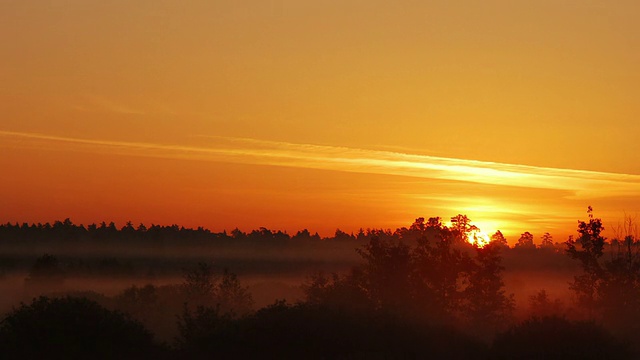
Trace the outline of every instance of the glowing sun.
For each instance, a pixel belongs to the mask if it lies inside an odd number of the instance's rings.
[[[476,229],[469,232],[468,237],[467,239],[469,243],[477,245],[479,247],[483,247],[488,244],[489,244],[490,240],[490,238],[488,234],[479,229]]]

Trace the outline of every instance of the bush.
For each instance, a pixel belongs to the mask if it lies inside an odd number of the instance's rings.
[[[51,358],[82,359],[86,358],[99,359],[154,357],[161,354],[161,349],[154,344],[152,335],[139,323],[130,319],[121,313],[108,310],[93,301],[83,298],[74,298],[70,297],[51,299],[41,296],[29,305],[23,304],[5,317],[0,326],[0,353],[6,358],[22,358],[26,359]]]
[[[441,327],[433,327],[381,312],[368,312],[346,311],[308,304],[289,305],[280,302],[241,319],[232,319],[219,313],[213,309],[203,309],[183,317],[179,346],[183,358],[252,358],[275,359],[377,359],[433,358],[460,359],[482,358],[486,351],[482,344],[454,330]]]
[[[627,346],[619,342],[605,329],[592,321],[571,321],[561,317],[553,316],[551,317],[533,318],[512,327],[505,332],[497,336],[494,342],[491,359],[584,359],[631,359]]]

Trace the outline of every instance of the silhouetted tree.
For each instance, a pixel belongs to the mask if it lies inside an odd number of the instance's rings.
[[[634,223],[632,218],[625,218],[625,230],[615,232],[621,238],[612,240],[610,252],[610,259],[604,261],[603,268],[604,274],[598,286],[598,302],[602,312],[604,322],[625,336],[633,338],[634,342],[640,341],[640,244],[636,239],[634,233]]]
[[[248,345],[235,343],[233,337],[239,337],[232,328],[234,322],[229,314],[221,314],[219,309],[210,307],[198,306],[192,311],[185,304],[182,315],[178,319],[179,336],[175,340],[183,358],[204,358],[211,357],[226,358],[235,346],[241,347]]]
[[[374,307],[373,302],[369,295],[368,287],[367,286],[368,282],[361,267],[355,267],[344,275],[339,275],[335,273],[328,276],[321,272],[313,274],[303,286],[303,290],[305,294],[305,302],[311,305],[339,309],[343,309],[357,313],[371,311]]]
[[[545,248],[552,248],[554,245],[553,238],[551,234],[547,232],[543,234],[541,243],[541,247]]]
[[[246,234],[241,231],[237,228],[236,228],[231,231],[231,237],[236,240],[243,240],[247,238]]]
[[[247,287],[243,287],[235,274],[230,272],[226,269],[224,269],[222,276],[218,284],[217,284],[215,293],[217,305],[222,313],[227,314],[232,314],[232,316],[243,316],[252,311],[254,303],[252,296]]]
[[[502,329],[511,322],[515,303],[512,294],[507,296],[501,274],[504,269],[501,265],[501,246],[497,243],[490,243],[482,247],[477,247],[472,270],[469,277],[469,286],[465,289],[466,307],[466,315],[473,329],[481,336],[490,336],[494,331]]]
[[[617,334],[631,340],[635,343],[640,340],[640,297],[640,246],[630,233],[622,234],[623,239],[615,239],[608,247],[602,234],[604,228],[600,219],[593,217],[592,208],[588,207],[589,222],[578,221],[578,228],[579,237],[575,241],[572,237],[566,242],[567,252],[572,258],[579,261],[582,267],[582,273],[574,277],[574,281],[571,285],[571,289],[575,292],[578,303],[589,317],[600,319]],[[606,248],[609,249],[610,258],[603,257]]]
[[[630,359],[634,358],[624,344],[618,341],[607,331],[593,322],[579,321],[571,321],[558,317],[546,317],[542,318],[533,318],[514,326],[504,333],[497,336],[493,344],[490,358],[498,360],[507,359],[535,360],[539,359],[556,360],[578,359],[582,360],[595,359]]]
[[[523,249],[534,249],[535,247],[533,240],[533,236],[530,232],[526,232],[520,235],[520,237],[515,245],[516,248]]]
[[[473,266],[471,258],[462,246],[470,246],[467,242],[459,242],[458,233],[440,225],[428,227],[425,238],[418,242],[412,254],[415,268],[414,272],[415,276],[414,286],[418,299],[432,313],[446,321],[460,316],[465,286]]]
[[[508,243],[506,239],[500,230],[497,230],[491,237],[491,242],[499,245],[502,247],[507,247],[508,249]]]
[[[350,241],[355,240],[355,236],[352,234],[348,234],[345,232],[339,229],[336,229],[334,236],[334,239],[338,241]]]
[[[223,314],[232,316],[241,316],[246,314],[252,310],[253,304],[253,299],[247,288],[242,286],[234,273],[224,270],[222,276],[215,273],[212,266],[206,263],[199,263],[198,265],[185,273],[185,280],[182,286],[189,309],[193,310],[199,307],[208,307],[215,308]]]
[[[200,262],[193,268],[186,271],[184,277],[184,281],[182,285],[183,290],[186,296],[186,299],[190,306],[194,308],[198,306],[214,306],[218,276],[214,271],[212,266],[208,263]]]
[[[159,298],[156,287],[153,285],[149,284],[143,287],[132,286],[126,289],[114,298],[115,308],[130,315],[137,320],[141,321],[143,324],[147,324],[151,323],[154,317],[157,316]]]
[[[411,263],[410,248],[402,242],[394,242],[382,241],[374,236],[369,243],[357,250],[365,261],[363,271],[366,277],[367,281],[366,285],[371,299],[378,307],[398,310],[410,303],[412,287],[411,281]]]
[[[304,241],[304,242],[320,240],[320,236],[316,233],[313,235],[310,234],[309,230],[305,229],[304,230],[298,231],[291,239],[297,242]]]
[[[8,314],[0,324],[0,354],[9,359],[116,359],[153,358],[162,356],[161,349],[153,343],[152,335],[139,323],[128,318],[121,313],[109,311],[95,302],[82,298],[69,298],[51,299],[42,297],[27,305],[23,304]]]
[[[530,315],[538,317],[559,316],[563,315],[564,311],[564,307],[560,299],[556,299],[552,301],[546,291],[547,290],[542,289],[535,294],[529,297],[529,311]]]
[[[283,301],[279,301],[245,318],[235,320],[223,317],[211,310],[192,314],[185,320],[179,343],[180,355],[185,358],[244,358],[293,359],[377,359],[432,358],[465,359],[485,356],[485,348],[478,342],[449,328],[441,327],[432,327],[422,322],[405,319],[383,312],[355,313],[336,308],[304,304],[289,305]]]
[[[451,230],[456,234],[456,238],[460,241],[469,241],[469,234],[474,231],[479,229],[478,227],[472,224],[471,225],[471,220],[465,215],[459,214],[451,218],[452,227]]]
[[[593,217],[593,210],[589,205],[588,212],[589,222],[578,221],[578,230],[579,236],[576,241],[571,238],[565,243],[567,247],[566,252],[574,259],[579,261],[582,267],[582,274],[574,277],[574,281],[571,285],[571,289],[576,293],[578,303],[584,308],[589,316],[593,316],[596,306],[598,285],[603,280],[604,271],[599,261],[603,253],[605,239],[601,234],[604,229],[601,219]]]
[[[27,286],[32,286],[43,287],[53,289],[60,286],[65,281],[65,272],[57,258],[54,256],[47,253],[36,259],[36,260],[29,271],[27,278],[25,280]]]

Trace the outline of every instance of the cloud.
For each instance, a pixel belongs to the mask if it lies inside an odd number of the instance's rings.
[[[72,108],[82,111],[98,111],[111,112],[120,114],[133,115],[144,115],[146,112],[136,109],[132,108],[123,104],[116,102],[106,97],[94,95],[85,95],[83,97],[85,104],[81,105],[77,105]]]
[[[449,180],[503,186],[566,191],[570,199],[590,199],[620,196],[640,196],[640,175],[540,167],[430,156],[396,152],[310,144],[302,144],[251,139],[213,136],[201,137],[206,143],[198,145],[182,145],[88,139],[20,132],[0,131],[1,137],[26,139],[43,142],[51,142],[82,149],[123,155],[146,156],[268,165],[272,165],[340,171],[405,176],[419,178]]]

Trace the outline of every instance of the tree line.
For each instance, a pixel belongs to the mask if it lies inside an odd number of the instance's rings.
[[[474,230],[468,218],[460,218],[450,227],[444,226],[440,218],[418,218],[411,226],[392,232],[370,232],[368,240],[356,249],[362,261],[344,273],[315,273],[303,284],[304,298],[292,303],[283,300],[261,309],[255,309],[251,294],[235,275],[227,270],[217,271],[207,262],[185,269],[182,284],[157,286],[131,287],[112,297],[95,293],[69,294],[36,299],[11,311],[0,324],[0,353],[30,358],[57,353],[69,358],[89,355],[124,358],[139,357],[141,353],[160,358],[385,358],[518,359],[630,359],[638,356],[640,309],[640,247],[630,220],[623,235],[609,241],[603,237],[603,224],[589,207],[587,221],[578,221],[577,234],[562,244],[564,255],[580,264],[580,269],[569,286],[576,300],[565,308],[542,290],[530,298],[531,318],[521,321],[514,317],[514,299],[504,286],[502,260],[505,251],[511,251],[497,235],[484,247],[468,241]],[[31,268],[25,283],[49,283],[59,281],[59,264],[54,256],[42,255]],[[148,329],[158,333],[171,326],[175,328],[175,339],[160,343]],[[51,342],[65,345],[52,349]]]
[[[203,227],[188,228],[174,224],[167,226],[153,224],[148,227],[141,223],[136,226],[130,221],[119,228],[114,222],[86,225],[75,224],[69,218],[52,223],[9,223],[0,224],[0,244],[57,243],[61,244],[79,242],[84,243],[91,242],[98,243],[102,242],[132,244],[139,243],[155,245],[207,244],[211,245],[222,244],[227,245],[237,243],[255,243],[271,245],[288,245],[307,242],[353,241],[362,243],[374,238],[385,240],[405,240],[412,236],[410,227],[402,227],[392,231],[391,229],[361,228],[356,232],[348,233],[339,229],[331,236],[320,236],[317,232],[312,233],[307,229],[299,230],[294,235],[281,230],[272,230],[262,227],[246,232],[236,228],[230,231],[214,232]],[[550,248],[562,246],[562,244],[554,241],[553,236],[547,232],[541,236],[539,245],[534,245],[534,235],[526,231],[515,241],[514,248],[530,249],[537,248]],[[474,232],[478,229],[466,215],[459,214],[451,218],[452,225],[450,229],[464,233],[473,240]],[[499,229],[489,237],[491,241],[509,247],[507,240]],[[417,218],[416,222],[426,222],[425,218]]]

